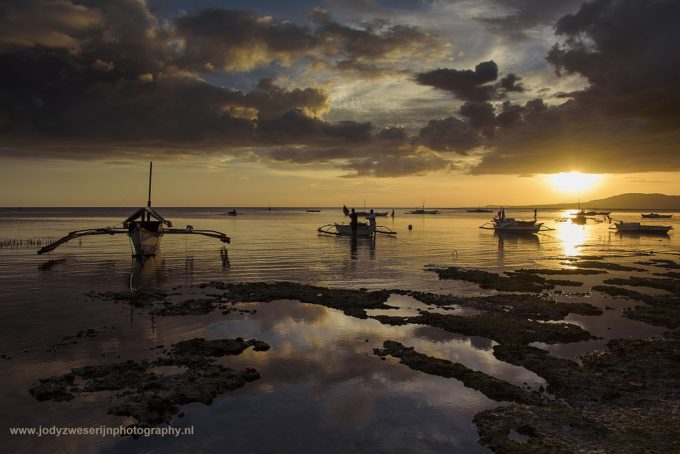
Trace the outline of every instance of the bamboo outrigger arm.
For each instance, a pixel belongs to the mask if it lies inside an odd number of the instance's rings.
[[[172,228],[170,229],[164,229],[163,232],[165,234],[194,234],[206,236],[219,239],[221,242],[229,244],[231,239],[224,233],[212,230],[195,230],[192,228],[178,229]]]
[[[105,228],[99,228],[79,230],[71,232],[67,235],[45,246],[38,250],[38,254],[43,254],[51,251],[55,249],[59,246],[73,239],[85,236],[96,235],[102,235],[107,234],[111,235],[120,234],[127,234],[129,229],[107,227]]]

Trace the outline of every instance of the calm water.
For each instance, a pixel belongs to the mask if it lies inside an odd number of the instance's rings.
[[[221,259],[219,241],[196,236],[164,236],[161,255],[139,267],[130,257],[130,246],[126,235],[87,237],[56,249],[51,255],[37,256],[37,247],[7,247],[0,249],[0,330],[3,353],[13,358],[2,362],[3,443],[18,453],[46,449],[56,452],[159,452],[195,449],[236,452],[482,452],[472,420],[474,413],[499,404],[453,380],[429,376],[370,355],[386,339],[398,340],[428,354],[453,360],[517,384],[541,385],[544,381],[529,371],[498,361],[491,355],[492,342],[486,339],[453,335],[437,329],[416,326],[388,327],[371,320],[351,319],[332,309],[293,302],[251,303],[242,307],[258,309],[255,314],[151,317],[125,306],[83,298],[87,291],[124,291],[133,286],[150,291],[216,280],[234,282],[288,280],[332,287],[383,289],[400,288],[471,294],[488,293],[467,282],[439,281],[434,273],[425,270],[429,265],[461,266],[499,270],[528,266],[558,266],[557,257],[600,254],[619,255],[622,263],[641,259],[632,255],[639,251],[652,251],[662,258],[678,258],[680,247],[675,231],[668,236],[623,236],[609,232],[607,222],[582,226],[555,222],[564,212],[541,212],[538,217],[554,230],[530,237],[500,237],[478,227],[492,216],[447,209],[437,216],[410,215],[399,209],[395,218],[378,218],[378,223],[398,231],[398,236],[356,241],[317,234],[316,227],[343,219],[339,208],[310,214],[303,209],[244,209],[238,217],[225,216],[227,209],[163,209],[158,210],[176,226],[220,230],[232,237],[226,265]],[[36,402],[27,392],[36,379],[67,372],[72,367],[148,357],[150,347],[199,336],[209,338],[232,337],[259,338],[273,345],[265,354],[251,351],[223,362],[232,368],[256,367],[263,377],[240,390],[221,396],[210,406],[191,404],[182,409],[187,415],[172,422],[175,426],[195,425],[196,437],[137,440],[85,437],[50,439],[8,438],[4,427],[60,424],[74,426],[119,425],[126,420],[106,414],[108,395],[102,393],[79,397],[70,402]],[[119,225],[132,209],[1,209],[0,214],[0,241],[59,236],[76,229]],[[601,346],[608,338],[654,334],[664,331],[619,317],[627,302],[592,298],[586,300],[597,305],[618,305],[601,317],[570,317],[569,321],[580,324],[606,340],[550,348],[555,355],[570,356]],[[73,345],[53,347],[64,337],[91,327],[101,334]],[[421,306],[418,301],[394,295],[390,302],[408,313]],[[639,220],[639,212],[613,213],[616,219]],[[646,222],[680,227],[677,219]],[[507,215],[529,217],[534,214],[508,211]],[[602,278],[583,279],[588,286]]]

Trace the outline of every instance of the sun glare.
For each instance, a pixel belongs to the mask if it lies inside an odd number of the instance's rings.
[[[577,193],[587,191],[596,185],[600,179],[600,175],[594,174],[586,174],[578,172],[564,172],[556,174],[548,175],[550,183],[557,189],[563,192],[570,193]]]

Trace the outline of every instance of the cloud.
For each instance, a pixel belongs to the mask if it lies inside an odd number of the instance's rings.
[[[548,27],[553,25],[558,18],[574,10],[584,1],[582,0],[498,0],[494,2],[493,14],[481,14],[476,19],[485,24],[490,31],[513,41],[520,41],[528,39],[528,32],[539,27]]]
[[[490,99],[495,97],[496,90],[494,86],[487,84],[496,80],[498,76],[498,67],[496,63],[492,61],[486,61],[476,65],[474,70],[437,69],[432,71],[416,74],[416,80],[419,84],[431,86],[438,89],[450,92],[460,99],[477,101]]]
[[[472,102],[468,101],[461,106],[460,113],[463,117],[467,118],[471,127],[480,130],[484,130],[485,134],[489,135],[493,135],[493,130],[496,123],[495,111],[493,105],[487,102]]]
[[[470,150],[482,144],[482,138],[479,133],[472,128],[468,123],[452,116],[442,119],[438,119],[430,120],[427,125],[420,130],[418,135],[415,139],[416,144],[423,145],[433,150],[444,151],[454,151],[460,154],[464,155]]]
[[[357,159],[352,159],[347,163],[341,166],[341,168],[355,172],[346,176],[350,177],[399,177],[409,175],[421,175],[437,171],[449,171],[455,169],[456,165],[450,160],[444,158],[434,151],[420,147],[409,149],[406,153],[400,152],[386,153],[367,158]]]
[[[567,95],[572,98],[560,105],[550,107],[538,99],[521,106],[507,104],[496,120],[502,126],[495,135],[491,149],[474,173],[521,173],[556,172],[573,169],[582,171],[619,173],[649,171],[680,171],[680,155],[678,148],[680,141],[680,112],[677,108],[680,103],[680,30],[673,19],[680,14],[680,3],[671,1],[635,0],[596,0],[582,5],[577,13],[567,15],[558,21],[555,32],[564,37],[563,44],[554,46],[548,55],[548,60],[560,73],[581,74],[590,84],[584,89]]]
[[[102,18],[98,12],[81,5],[77,5],[66,1],[49,1],[31,2],[17,0],[13,1],[5,1],[0,7],[0,46],[5,49],[18,46],[48,46],[74,50],[78,48],[80,43],[78,38],[89,30],[101,24]]]
[[[284,21],[276,21],[268,16],[261,16],[253,12],[217,9],[206,9],[195,15],[176,18],[174,22],[177,33],[182,45],[180,62],[197,70],[213,67],[229,72],[251,70],[259,66],[268,65],[275,60],[287,65],[305,53],[315,48],[320,43],[309,29]]]
[[[217,68],[226,72],[249,71],[276,62],[285,66],[304,60],[317,64],[321,61],[325,66],[363,76],[378,77],[401,70],[393,67],[405,57],[421,59],[429,57],[439,57],[448,53],[451,45],[444,40],[423,31],[418,27],[399,24],[391,24],[383,20],[351,26],[334,21],[327,12],[317,8],[310,13],[313,24],[303,26],[250,12],[218,9],[204,10],[197,14],[180,17],[173,20],[181,47],[180,63],[197,71],[205,71]]]

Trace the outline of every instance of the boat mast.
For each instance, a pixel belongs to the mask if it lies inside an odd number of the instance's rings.
[[[152,175],[152,162],[150,162],[149,179],[148,198],[147,207],[151,207],[151,195]]]

